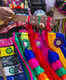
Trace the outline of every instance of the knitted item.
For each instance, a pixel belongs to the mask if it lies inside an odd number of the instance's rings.
[[[59,58],[64,68],[66,69],[66,64],[65,51],[65,42],[66,42],[63,34],[59,33],[48,33],[47,40],[48,38],[48,44],[49,48],[55,52],[59,55]]]
[[[18,75],[22,74],[22,76],[21,77],[23,77],[23,80],[25,80],[24,69],[22,68],[23,66],[20,64],[18,57],[16,55],[15,51],[14,51],[14,45],[13,46],[12,37],[10,37],[8,38],[8,35],[2,35],[1,33],[0,36],[1,39],[0,39],[0,42],[1,44],[0,44],[0,51],[1,51],[1,55],[0,55],[1,61],[2,61],[2,66],[3,66],[4,73],[6,77],[6,80],[8,80],[8,79],[13,78],[13,80],[15,80],[15,76],[17,74],[17,77]],[[4,77],[0,75],[0,78],[2,79],[1,77]],[[11,76],[13,76],[12,78]],[[8,73],[6,74],[6,73]],[[6,33],[5,33],[6,34]],[[15,59],[16,58],[16,59]],[[18,61],[18,62],[17,61]],[[22,67],[21,66],[22,66]],[[20,80],[20,79],[19,79]]]
[[[24,54],[31,68],[38,77],[43,71],[44,73],[44,71],[40,66],[36,58],[35,57],[33,51],[32,53],[32,49],[31,51],[29,47],[31,47],[30,43],[29,46],[26,48],[23,44],[21,45],[25,47],[23,48],[24,50]],[[24,40],[28,40],[29,42],[29,38],[27,33],[23,31],[21,34],[21,35],[20,41],[21,39],[20,43],[21,42]],[[38,63],[38,65],[35,64],[35,66],[33,66],[32,61],[34,63],[35,60],[35,63]],[[30,62],[31,59],[32,62]],[[27,45],[27,42],[26,43]],[[40,67],[40,68],[39,69],[39,67]],[[37,69],[36,70],[36,68],[37,68]]]
[[[47,52],[49,52],[48,57],[51,67],[55,70],[58,76],[61,77],[66,74],[65,71],[66,71],[63,67],[59,59],[59,57],[57,53],[50,50]]]
[[[27,76],[29,80],[34,80],[32,79],[36,80],[36,78],[30,67],[27,62],[24,56],[23,51],[19,42],[18,35],[20,34],[16,33],[17,34],[13,33],[13,41],[16,48],[18,52],[18,54],[21,59],[21,62],[22,60],[24,62],[24,66],[26,66],[26,71],[28,75],[29,76]]]
[[[40,41],[40,37],[35,35],[38,35],[38,33],[35,33],[32,28],[32,25],[28,24],[27,23],[26,27],[29,33],[30,42],[32,46],[32,49],[36,57],[39,62],[39,63],[43,69],[44,69],[46,73],[50,80],[51,79],[56,79],[60,80],[60,79],[56,74],[51,68],[48,63],[45,59],[45,56],[44,58],[41,46],[43,43],[42,44],[38,44],[37,46],[36,41]],[[43,51],[44,51],[44,50],[43,49]],[[54,76],[51,76],[52,75]]]
[[[62,66],[61,62],[59,61],[61,60],[58,60],[52,64],[51,65],[52,67],[55,71],[61,68]]]

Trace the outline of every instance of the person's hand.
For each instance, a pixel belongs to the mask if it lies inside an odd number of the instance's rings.
[[[5,21],[7,21],[7,19],[11,19],[12,17],[13,14],[14,16],[14,12],[8,7],[0,7],[0,25],[4,24]]]
[[[12,11],[13,10],[8,7],[0,7],[0,10],[4,9],[3,10],[13,14],[15,13]]]

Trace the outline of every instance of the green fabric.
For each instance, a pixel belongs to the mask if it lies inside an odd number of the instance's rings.
[[[17,38],[18,33],[16,31],[15,40],[16,42],[20,52],[21,52],[22,55],[27,64],[31,71],[33,76],[33,80],[37,80],[37,79],[34,73],[31,69],[26,60],[23,54],[22,48],[19,42],[18,36]],[[30,78],[29,72],[24,64],[24,68],[27,74],[28,80],[32,80]],[[20,34],[20,33],[19,32],[19,34]]]
[[[56,32],[56,25],[55,25],[52,31],[55,32]]]
[[[21,44],[21,45],[23,49],[23,54],[24,52],[24,50],[25,48],[23,44],[23,41],[27,42],[28,46],[27,48],[31,47],[30,46],[30,44],[29,40],[24,39],[26,40],[21,40],[21,38],[19,39]],[[37,79],[34,72],[32,70],[33,76],[33,80],[37,80]],[[26,61],[27,61],[27,60],[26,59]]]
[[[30,44],[31,43],[27,40],[20,40],[22,46],[25,41],[27,44],[27,46],[23,46],[23,49],[28,48]]]
[[[65,71],[63,67],[59,69],[55,72],[60,76],[60,77],[66,74],[66,69]]]
[[[44,72],[44,69],[39,66],[35,68],[34,71],[36,75],[38,75]]]

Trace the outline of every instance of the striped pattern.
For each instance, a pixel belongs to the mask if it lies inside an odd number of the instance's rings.
[[[21,65],[20,66],[19,60],[17,56],[16,54],[15,56],[16,51],[15,53],[15,47],[13,46],[12,37],[10,38],[6,38],[2,39],[4,38],[0,39],[0,43],[3,43],[1,44],[0,45],[0,72],[1,70],[0,74],[1,72],[0,79],[1,80],[2,80],[1,77],[5,78],[3,79],[5,80],[9,80],[12,78],[10,76],[15,76],[15,74],[17,74],[16,78],[17,76],[16,80],[17,78],[18,80],[18,75],[21,74],[23,75],[20,77],[19,78],[21,78],[23,76],[25,79],[24,72]],[[8,78],[6,77],[10,77],[11,78]],[[14,80],[14,78],[12,79]],[[3,44],[3,45],[2,46],[2,44]],[[15,58],[16,58],[16,59],[15,60]],[[18,61],[18,62],[17,63],[17,61]],[[19,79],[19,80],[20,80],[21,79]],[[23,78],[23,80],[24,80],[24,79]]]

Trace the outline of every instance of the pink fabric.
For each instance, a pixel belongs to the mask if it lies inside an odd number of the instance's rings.
[[[43,45],[43,50],[42,48],[43,52],[43,55],[46,61],[48,62],[48,50],[49,50],[48,46],[46,42],[46,32],[44,31],[42,31],[42,37],[41,35],[43,42],[42,40],[43,44],[42,47]]]
[[[6,39],[8,38],[4,39],[0,39],[0,47],[5,47],[13,45],[12,38]]]
[[[15,46],[18,51],[21,58],[29,72],[31,79],[32,80],[33,80],[33,78],[32,73],[24,59],[23,56],[22,56],[20,51],[19,50],[17,45],[15,41],[15,33],[13,33],[13,39],[12,39]]]
[[[59,59],[58,61],[57,59],[56,63],[58,67],[58,69],[62,67],[62,65]]]
[[[39,65],[38,61],[34,58],[33,58],[28,61],[28,62],[31,68],[32,69],[33,69],[39,66]]]
[[[55,71],[63,67],[62,66],[62,65],[60,61],[58,60],[50,65],[52,66],[52,67]]]
[[[27,32],[28,34],[28,31],[24,29],[23,31],[22,29],[18,31],[22,33],[23,32]]]

